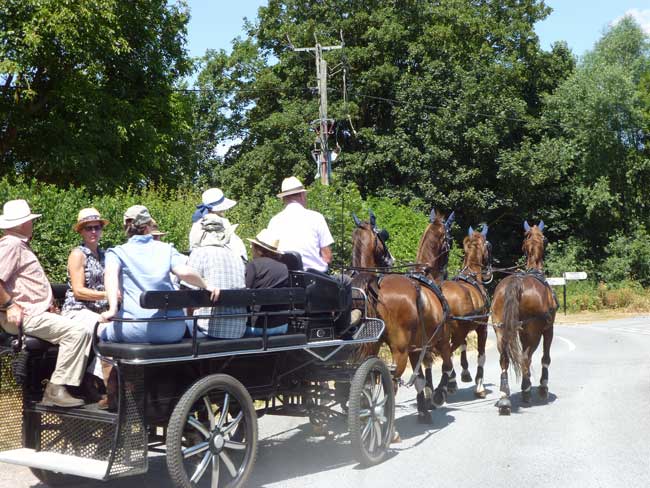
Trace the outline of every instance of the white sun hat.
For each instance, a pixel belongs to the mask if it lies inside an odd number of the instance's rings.
[[[222,190],[218,188],[211,188],[203,192],[202,197],[202,204],[207,207],[214,212],[224,211],[234,207],[237,203],[236,201],[226,198]]]
[[[26,201],[22,199],[12,200],[5,203],[3,207],[3,213],[0,217],[0,229],[11,229],[31,220],[41,217],[41,214],[32,214],[30,208]]]
[[[294,176],[286,178],[282,181],[281,189],[281,193],[277,194],[277,197],[282,198],[291,195],[299,193],[307,192],[307,191],[300,180]]]

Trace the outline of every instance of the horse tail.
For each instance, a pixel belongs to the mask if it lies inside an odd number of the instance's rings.
[[[504,294],[503,319],[503,349],[518,378],[521,376],[523,358],[521,342],[519,336],[519,331],[522,326],[519,315],[520,300],[523,292],[523,284],[521,278],[515,277],[507,286]]]

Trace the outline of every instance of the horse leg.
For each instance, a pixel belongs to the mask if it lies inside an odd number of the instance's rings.
[[[426,382],[422,371],[422,367],[420,365],[417,372],[417,377],[415,381],[415,386],[417,393],[416,399],[418,412],[418,423],[425,424],[432,424],[432,417],[426,404],[424,391]],[[412,368],[416,368],[420,352],[410,352],[409,356]]]
[[[461,381],[466,383],[472,381],[472,377],[469,370],[469,366],[467,356],[467,343],[465,339],[460,347],[461,354],[460,357],[460,361],[462,369],[461,376]]]
[[[434,392],[433,401],[435,407],[437,408],[442,406],[446,401],[448,393],[448,384],[453,372],[453,366],[451,358],[450,343],[446,338],[447,336],[443,334],[444,339],[440,341],[439,345],[440,349],[439,350],[443,361],[442,368],[442,375],[439,384]]]
[[[428,410],[433,410],[434,406],[432,400],[433,392],[432,369],[432,356],[430,352],[425,359],[425,385],[424,390],[425,404]]]
[[[483,384],[484,368],[486,357],[485,352],[488,332],[487,331],[487,324],[483,324],[476,328],[477,338],[477,346],[478,352],[476,377],[475,382],[476,385],[475,390],[475,396],[479,398],[485,398],[486,394],[485,388]]]
[[[548,384],[549,374],[548,369],[551,363],[550,350],[553,337],[553,327],[550,327],[543,332],[543,345],[542,368],[542,375],[540,381],[540,385],[538,389],[538,394],[541,399],[547,399],[548,395]]]
[[[501,369],[500,386],[500,398],[497,403],[500,415],[510,415],[511,411],[511,402],[509,398],[510,394],[508,375],[509,361],[505,349],[506,346],[503,343],[504,338],[500,328],[494,328],[497,336],[497,344],[500,355],[500,359],[499,360]]]
[[[531,399],[531,391],[530,368],[532,360],[532,356],[537,347],[538,347],[541,336],[536,328],[529,324],[528,330],[524,332],[520,333],[524,358],[522,362],[522,378],[521,391],[522,401],[525,403],[530,403]]]
[[[453,353],[460,345],[461,351],[461,365],[463,370],[461,376],[462,381],[467,381],[465,376],[466,372],[469,375],[466,352],[466,330],[462,329],[460,325],[456,322],[452,335],[452,339],[450,348],[451,374],[449,375],[448,386],[448,394],[455,394],[458,389],[455,370],[453,368]],[[471,374],[469,380],[471,382]]]

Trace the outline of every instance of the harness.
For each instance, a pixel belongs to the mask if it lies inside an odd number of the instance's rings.
[[[450,316],[451,319],[459,321],[471,322],[480,325],[487,325],[487,320],[490,316],[489,311],[491,304],[491,300],[484,287],[482,287],[476,279],[476,273],[467,273],[462,272],[451,280],[457,282],[461,281],[468,284],[476,289],[480,294],[483,300],[484,305],[482,308],[473,310],[469,315],[459,316]]]

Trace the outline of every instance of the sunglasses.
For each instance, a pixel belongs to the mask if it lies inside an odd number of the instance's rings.
[[[83,227],[83,230],[89,232],[98,232],[102,230],[103,226],[101,225],[88,225]]]

